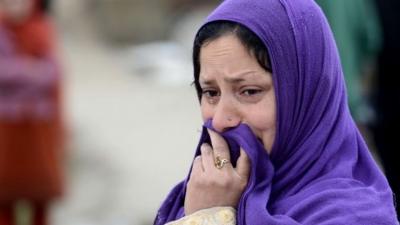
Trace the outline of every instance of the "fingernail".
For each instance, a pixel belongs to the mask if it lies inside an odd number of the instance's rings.
[[[207,143],[203,143],[200,148],[201,152],[204,152],[208,150],[210,145]]]
[[[210,133],[214,133],[216,132],[212,130],[208,128],[207,128],[209,135]]]

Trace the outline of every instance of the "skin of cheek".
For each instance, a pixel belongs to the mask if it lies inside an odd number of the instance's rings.
[[[275,123],[275,111],[271,108],[271,104],[265,104],[265,107],[259,107],[253,111],[248,112],[248,120],[243,122],[248,124],[257,137],[260,138],[264,146],[268,153],[271,153],[271,151],[275,137],[275,132],[276,128]]]

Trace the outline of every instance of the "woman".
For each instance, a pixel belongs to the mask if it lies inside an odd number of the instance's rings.
[[[398,224],[394,209],[392,192],[385,178],[372,158],[350,115],[347,103],[342,71],[335,43],[325,17],[313,1],[303,0],[226,0],[210,15],[197,34],[194,44],[194,82],[199,95],[201,112],[205,122],[203,131],[189,177],[172,190],[159,210],[155,224],[243,224],[253,225],[262,224],[316,224],[320,225],[335,224]]]
[[[62,142],[62,130],[60,92],[60,71],[55,59],[53,45],[54,40],[52,27],[42,8],[42,2],[38,0],[0,0],[0,138],[0,225],[11,225],[17,223],[15,210],[18,201],[27,201],[32,209],[31,224],[40,225],[47,224],[47,212],[50,201],[61,195],[63,183],[61,166]]]

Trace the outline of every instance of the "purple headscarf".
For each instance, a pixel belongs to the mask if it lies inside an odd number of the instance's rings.
[[[271,154],[267,154],[264,148],[247,126],[243,124],[222,134],[229,144],[233,162],[238,158],[239,145],[247,152],[252,163],[249,183],[240,200],[237,213],[237,223],[241,225],[278,225],[301,224],[336,225],[340,224],[385,225],[399,224],[394,209],[392,192],[384,176],[377,166],[351,117],[347,104],[345,85],[337,49],[332,34],[324,16],[319,7],[312,0],[225,0],[208,18],[206,23],[223,20],[240,23],[258,35],[267,47],[272,65],[277,107],[277,131]],[[170,193],[158,212],[155,224],[163,224],[184,217],[183,205],[188,178],[177,185]],[[204,126],[199,145],[210,140],[205,128],[212,128],[209,120]],[[196,151],[196,155],[200,155],[199,146]]]

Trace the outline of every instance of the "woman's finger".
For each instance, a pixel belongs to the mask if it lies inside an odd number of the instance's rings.
[[[213,149],[211,147],[208,143],[203,143],[200,148],[202,157],[201,158],[202,160],[202,164],[205,172],[209,171],[215,168]]]
[[[240,155],[237,162],[236,171],[242,179],[247,180],[248,180],[250,172],[251,165],[250,160],[248,156],[245,151],[241,148],[240,151]]]
[[[191,174],[191,178],[193,176],[199,175],[204,172],[204,168],[202,164],[202,156],[197,156],[194,160],[193,162]]]
[[[209,129],[208,128],[208,132],[210,136],[213,150],[214,150],[214,157],[219,157],[222,159],[226,159],[230,161],[230,155],[229,148],[227,143],[222,136],[215,132]]]

